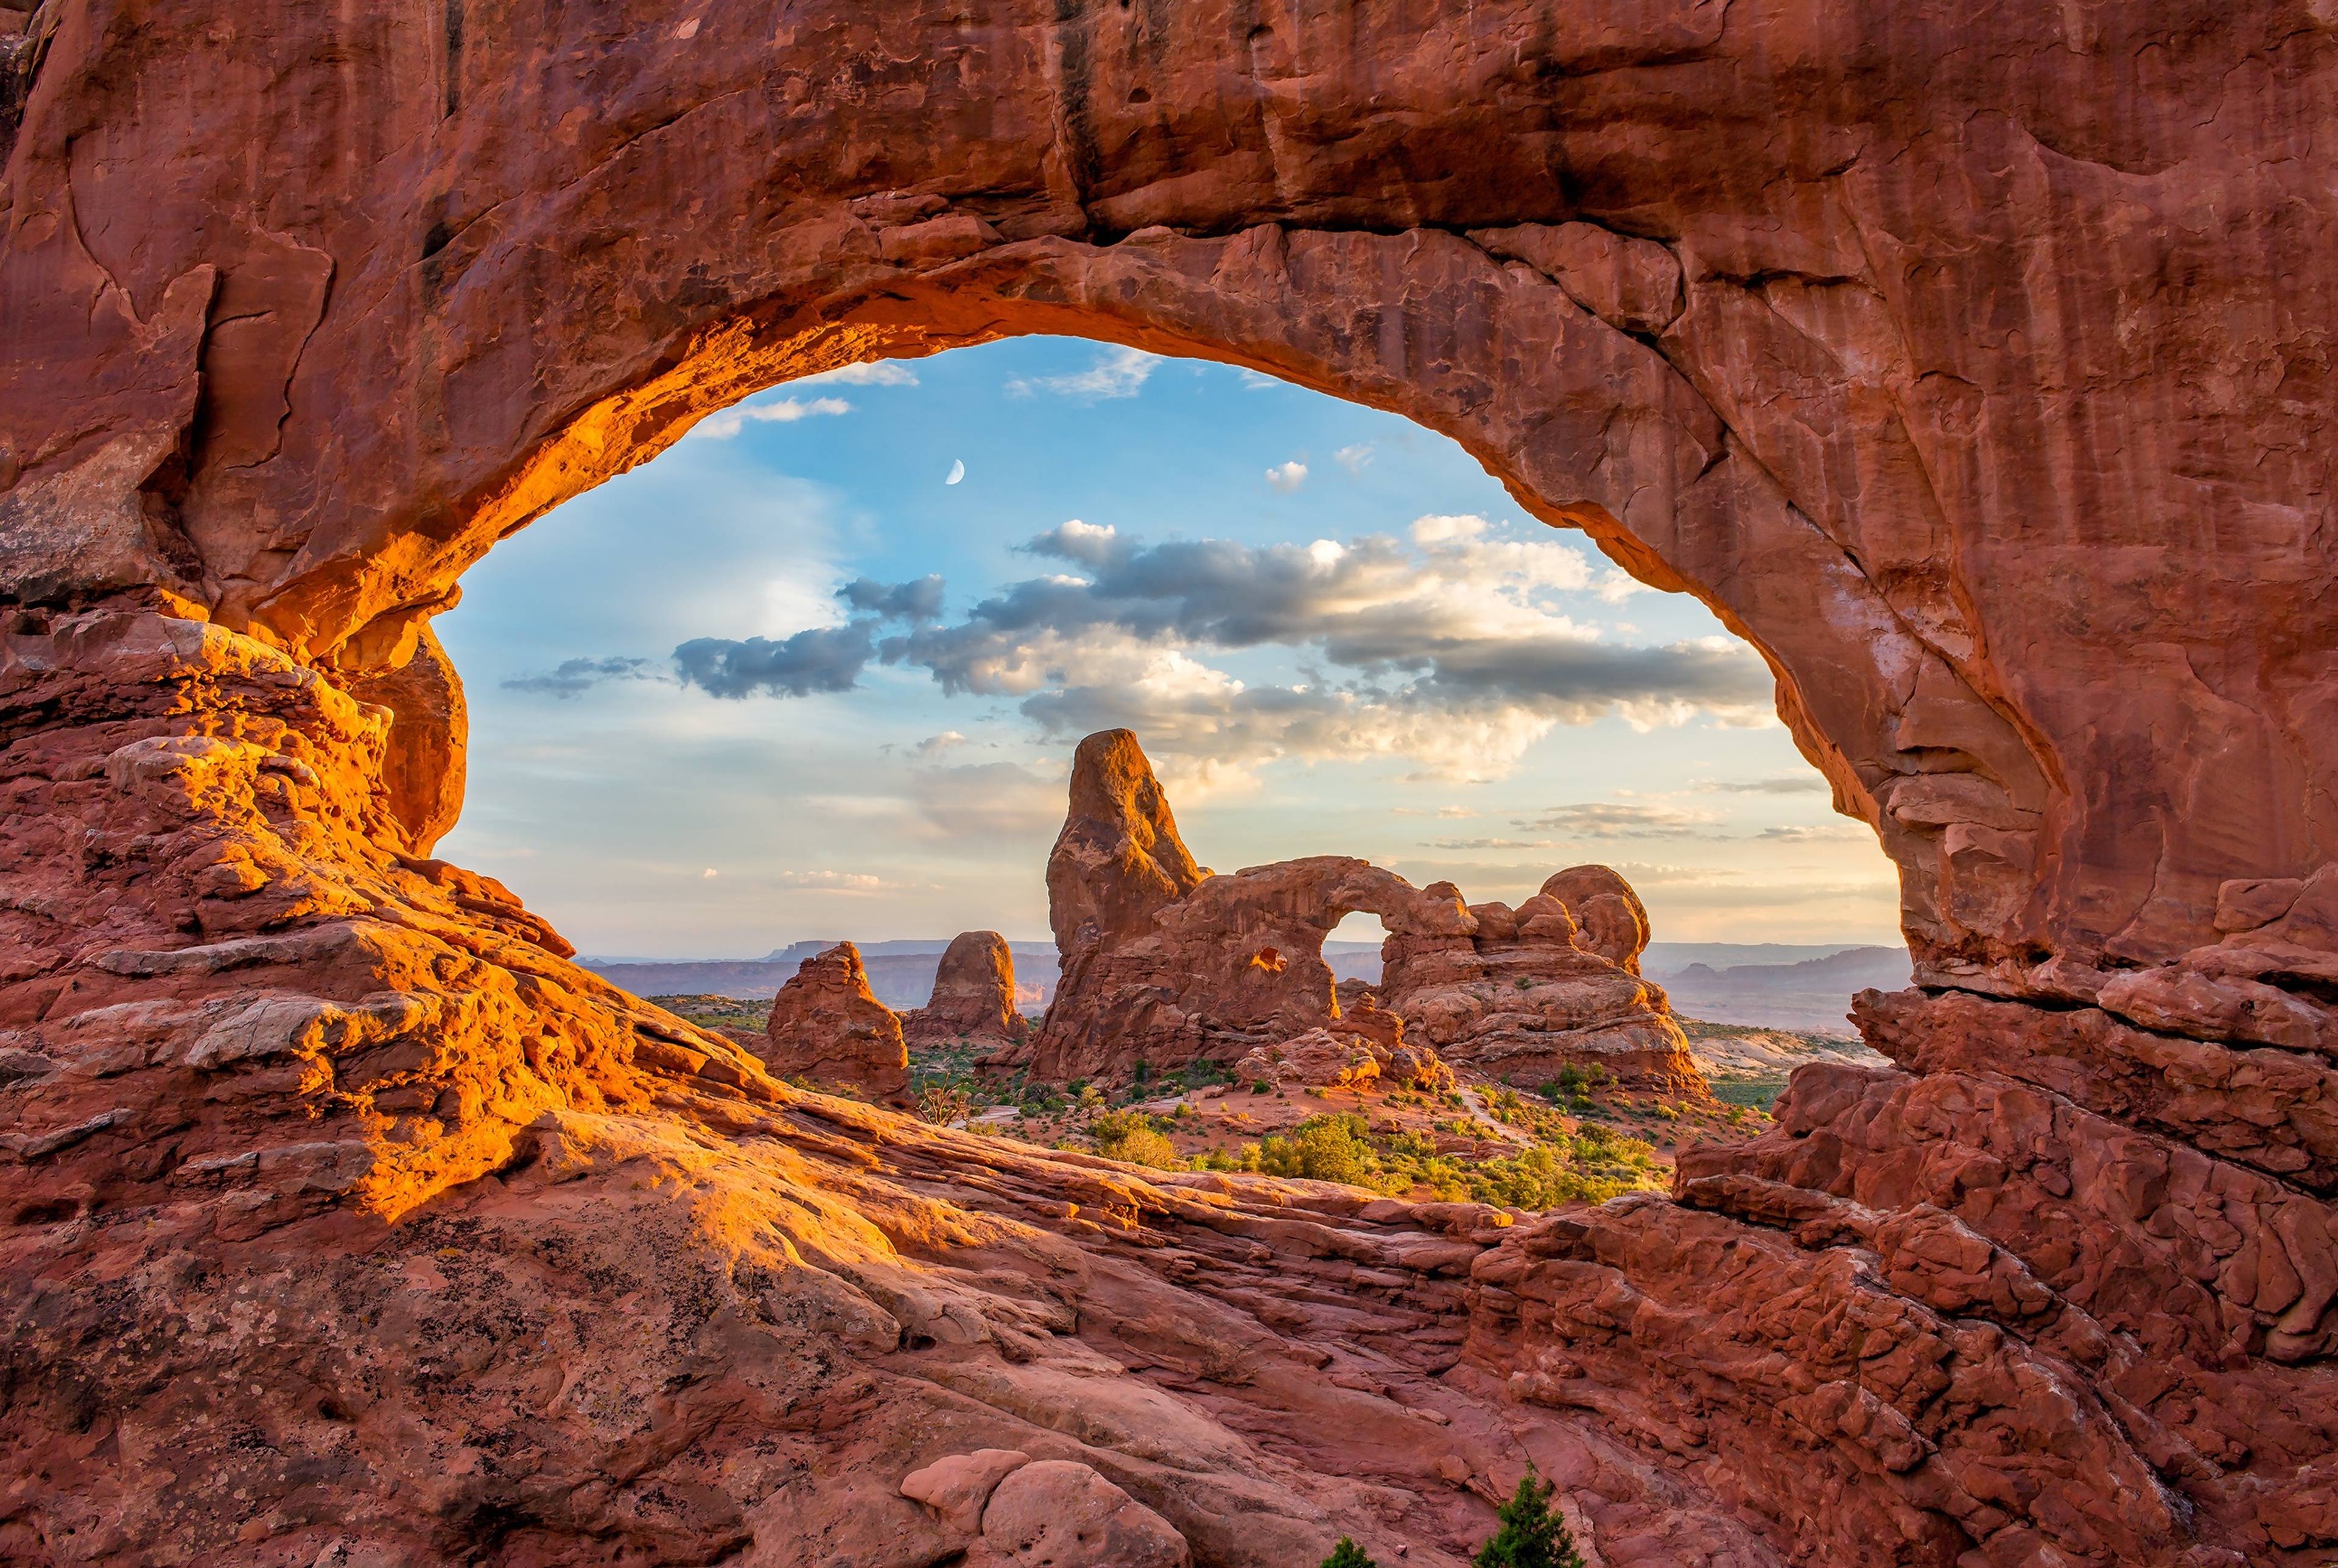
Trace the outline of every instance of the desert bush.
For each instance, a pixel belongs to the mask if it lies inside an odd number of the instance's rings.
[[[1139,1111],[1115,1111],[1100,1113],[1090,1122],[1089,1132],[1095,1142],[1096,1152],[1107,1158],[1167,1170],[1184,1168],[1185,1162],[1170,1142],[1154,1128],[1150,1118]]]
[[[1555,1485],[1541,1479],[1531,1465],[1510,1500],[1498,1508],[1498,1530],[1472,1560],[1473,1568],[1583,1568],[1583,1561],[1562,1518],[1549,1509]]]

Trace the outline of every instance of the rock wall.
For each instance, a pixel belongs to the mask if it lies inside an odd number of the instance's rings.
[[[897,1488],[913,1469],[989,1446],[1087,1465],[1174,1527],[1199,1564],[1308,1561],[1345,1532],[1382,1561],[1459,1563],[1526,1457],[1564,1483],[1607,1563],[2307,1563],[2337,1550],[2330,1343],[2330,876],[2338,857],[2338,446],[2326,324],[2338,314],[2338,201],[2323,172],[2338,99],[2338,22],[2318,0],[2028,6],[1867,0],[1262,9],[1222,4],[536,7],[46,1],[0,24],[0,1290],[6,1292],[0,1554],[14,1562],[930,1562],[960,1544]],[[791,375],[1034,330],[1217,358],[1405,415],[1462,443],[1539,519],[1582,528],[1642,580],[1696,594],[1768,659],[1795,740],[1897,863],[1919,987],[1862,1011],[1894,1070],[1804,1069],[1774,1132],[1685,1163],[1680,1193],[1530,1221],[1258,1180],[1163,1179],[945,1133],[776,1084],[749,1056],[595,982],[505,888],[425,856],[437,806],[395,760],[460,751],[453,727],[357,700],[425,653],[418,630],[495,540],[668,444],[706,412]]]

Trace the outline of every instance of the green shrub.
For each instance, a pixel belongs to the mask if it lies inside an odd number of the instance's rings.
[[[1156,1131],[1146,1114],[1133,1111],[1112,1111],[1098,1114],[1088,1128],[1096,1143],[1096,1152],[1104,1157],[1164,1170],[1184,1169],[1185,1163],[1168,1139]]]
[[[1349,1538],[1343,1536],[1322,1563],[1321,1568],[1377,1568],[1377,1563]]]
[[[1583,1568],[1583,1562],[1562,1519],[1548,1507],[1556,1487],[1540,1478],[1531,1465],[1510,1500],[1498,1508],[1498,1530],[1472,1560],[1473,1568]]]

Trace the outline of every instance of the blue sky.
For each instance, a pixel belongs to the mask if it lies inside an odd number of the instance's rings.
[[[1866,828],[1839,818],[1773,712],[1761,662],[1694,601],[1631,584],[1580,537],[1534,524],[1457,445],[1400,419],[1234,369],[1066,339],[1027,338],[789,384],[712,417],[658,459],[575,500],[494,551],[437,627],[465,679],[473,719],[467,807],[439,853],[503,878],[588,953],[737,957],[806,936],[935,936],[977,926],[1045,937],[1044,859],[1061,817],[1070,749],[1091,728],[1135,727],[1159,767],[1197,858],[1224,869],[1319,852],[1361,855],[1421,883],[1449,877],[1471,898],[1522,899],[1553,869],[1598,859],[1635,881],[1663,941],[1894,941],[1891,873]]]

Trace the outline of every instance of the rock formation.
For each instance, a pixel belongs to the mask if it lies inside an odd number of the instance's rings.
[[[1022,1045],[1029,1030],[1028,1022],[1017,1007],[1013,956],[1007,942],[995,931],[963,932],[950,942],[939,963],[932,993],[926,1005],[901,1014],[901,1025],[908,1044],[922,1047],[963,1044],[997,1053]]]
[[[1405,1019],[1413,1039],[1449,1060],[1521,1086],[1547,1084],[1567,1070],[1597,1067],[1612,1083],[1673,1095],[1701,1097],[1709,1093],[1662,989],[1638,977],[1638,959],[1648,940],[1647,916],[1626,881],[1607,867],[1584,866],[1556,873],[1515,910],[1497,901],[1468,906],[1466,930],[1393,932],[1384,945],[1383,974],[1374,992],[1380,1004]],[[1440,902],[1459,902],[1459,889],[1440,882],[1422,891]]]
[[[763,1064],[774,1076],[857,1088],[879,1099],[898,1101],[907,1097],[909,1064],[901,1019],[871,995],[858,950],[850,941],[835,945],[804,962],[776,995],[767,1022]]]
[[[1240,1083],[1359,1088],[1387,1083],[1407,1088],[1438,1091],[1452,1088],[1456,1081],[1450,1069],[1430,1050],[1403,1044],[1400,1037],[1385,1038],[1349,1030],[1343,1018],[1280,1044],[1252,1049],[1233,1064],[1233,1077]]]
[[[2338,415],[2326,324],[2338,317],[2338,196],[2326,178],[2338,19],[2321,0],[2151,5],[1785,0],[1763,6],[1505,1],[1342,12],[982,0],[960,7],[638,4],[541,9],[522,27],[438,7],[55,0],[0,14],[0,1258],[1,1555],[13,1563],[937,1562],[968,1547],[899,1480],[987,1446],[1087,1466],[1171,1524],[1203,1566],[1317,1561],[1342,1532],[1383,1563],[1459,1564],[1528,1458],[1562,1482],[1606,1563],[2305,1565],[2335,1551],[2331,970],[2338,838]],[[1231,361],[1406,416],[1460,441],[1537,519],[1580,528],[1641,581],[1695,594],[1766,659],[1794,739],[1896,863],[1917,985],[1859,1009],[1892,1069],[1804,1068],[1769,1133],[1685,1160],[1678,1193],[1529,1220],[1265,1179],[1145,1176],[796,1092],[740,1051],[596,982],[504,888],[423,858],[447,801],[416,784],[461,743],[424,696],[380,696],[467,566],[521,525],[664,446],[708,412],[789,377],[1031,331]]]
[[[1417,1045],[1528,1086],[1595,1062],[1626,1087],[1701,1095],[1704,1087],[1661,989],[1637,977],[1637,959],[1647,940],[1646,916],[1624,879],[1604,867],[1561,871],[1517,913],[1498,903],[1467,906],[1450,883],[1420,889],[1360,859],[1321,856],[1213,876],[1195,867],[1136,738],[1116,730],[1088,737],[1075,752],[1068,817],[1047,868],[1063,977],[1033,1049],[1032,1073],[1047,1080],[1125,1076],[1140,1060],[1160,1069],[1203,1059],[1226,1063],[1317,1030],[1370,1034],[1374,1016],[1410,1024]],[[1351,912],[1376,913],[1388,930],[1380,987],[1337,987],[1321,953],[1324,938]],[[1577,923],[1554,888],[1580,897],[1611,957],[1577,946]]]

